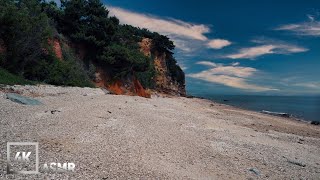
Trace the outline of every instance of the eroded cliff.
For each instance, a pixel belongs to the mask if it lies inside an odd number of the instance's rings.
[[[141,48],[140,50],[144,53],[144,55],[151,57],[153,60],[154,65],[156,72],[154,79],[155,83],[155,89],[156,91],[168,94],[181,96],[185,96],[186,94],[184,79],[180,82],[172,78],[172,74],[176,73],[174,72],[170,72],[173,70],[170,70],[168,66],[171,54],[169,54],[165,52],[160,53],[156,50],[152,50],[152,39],[147,38],[143,38],[141,42],[139,44]]]

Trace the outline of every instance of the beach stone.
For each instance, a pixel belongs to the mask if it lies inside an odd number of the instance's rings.
[[[306,165],[302,163],[297,161],[291,160],[288,159],[288,162],[295,165],[303,167],[306,167]]]
[[[107,95],[107,94],[111,94],[111,92],[104,88],[101,88],[102,91]]]
[[[248,170],[258,176],[260,176],[260,174],[261,174],[259,170],[255,168],[251,168]]]
[[[19,95],[20,94],[12,93],[7,93],[6,96],[6,98],[14,102],[26,105],[40,105],[43,104],[39,101],[35,99]]]

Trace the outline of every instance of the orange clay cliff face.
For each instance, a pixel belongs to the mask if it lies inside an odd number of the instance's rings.
[[[53,41],[53,45],[54,51],[56,55],[56,57],[61,60],[62,60],[63,56],[62,58],[62,51],[60,43],[58,39],[54,39]]]
[[[100,68],[98,67],[96,72],[95,74],[95,78],[94,82],[97,87],[101,87],[107,89],[113,93],[119,95],[135,95],[143,97],[150,98],[151,96],[150,91],[146,90],[137,79],[134,75],[129,75],[125,78],[114,80],[110,80],[110,79],[106,72],[105,72]]]
[[[186,96],[185,86],[184,84],[180,84],[172,79],[169,75],[169,70],[167,66],[166,59],[166,53],[160,54],[156,52],[152,54],[151,48],[152,44],[152,39],[144,38],[139,44],[141,48],[141,52],[146,56],[152,57],[154,62],[156,72],[154,77],[155,85],[155,91],[158,92],[178,96]],[[100,67],[96,67],[96,71],[94,81],[93,79],[94,84],[98,87],[106,88],[113,93],[119,95],[135,95],[143,97],[150,98],[151,94],[150,95],[151,90],[146,90],[141,84],[134,74],[132,75],[128,75],[127,77],[115,80],[110,79],[108,72]],[[55,54],[59,60],[63,60],[61,45],[61,42],[55,39],[48,42],[52,45]],[[77,56],[83,60],[86,52],[86,48],[75,44],[71,44],[70,46],[77,49]],[[65,48],[70,47],[65,45],[64,45]]]
[[[48,39],[48,43],[51,47],[52,46],[54,52],[56,56],[59,60],[63,60],[62,50],[60,41],[58,40],[60,39],[55,38],[52,40],[53,39]]]
[[[154,63],[156,72],[156,76],[154,78],[156,86],[156,91],[164,93],[173,95],[184,96],[186,95],[185,84],[180,84],[172,79],[169,75],[170,74],[169,70],[167,66],[166,58],[167,54],[165,53],[160,53],[156,52],[152,55],[151,50],[152,40],[148,38],[144,38],[140,44],[139,42],[141,49],[140,49],[144,54],[145,55],[150,57],[154,57]]]

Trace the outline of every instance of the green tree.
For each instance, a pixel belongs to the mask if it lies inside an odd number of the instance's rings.
[[[106,65],[111,65],[112,69],[112,73],[116,75],[116,76],[123,75],[121,76],[138,71],[145,71],[148,67],[150,59],[142,54],[141,52],[135,49],[131,49],[119,44],[113,44],[105,48],[105,52],[102,57],[101,57]]]
[[[6,58],[3,63],[2,66],[6,67],[9,71],[19,74],[23,74],[25,70],[25,66],[29,63],[33,63],[42,57],[44,54],[43,48],[48,48],[47,43],[49,37],[51,32],[48,19],[45,13],[42,12],[39,2],[36,0],[22,0],[18,1],[10,0],[1,0],[0,3],[1,10],[0,21],[1,30],[0,33],[0,38],[3,39],[5,46],[7,47]]]
[[[166,61],[169,73],[173,80],[184,84],[184,73],[178,65],[173,56],[174,44],[169,38],[160,34],[128,25],[120,25],[119,20],[115,17],[109,17],[109,13],[100,0],[62,0],[61,7],[59,7],[53,2],[49,2],[45,0],[0,0],[0,41],[6,46],[6,53],[0,55],[0,66],[12,73],[17,74],[31,80],[35,80],[58,85],[89,86],[91,85],[89,77],[93,78],[94,70],[94,65],[104,68],[106,72],[110,72],[110,78],[122,78],[131,75],[136,76],[145,87],[153,87],[154,83],[155,69],[153,60],[149,57],[144,56],[140,51],[139,43],[144,38],[148,38],[152,39],[151,53],[154,55],[158,54],[165,53],[167,58]],[[57,59],[49,42],[51,39],[60,39],[61,45],[70,43],[70,48],[62,47],[63,61]],[[85,59],[79,59],[74,50],[77,45],[85,46]]]
[[[156,52],[161,53],[166,52],[171,54],[175,47],[172,41],[170,41],[170,40],[167,36],[161,35],[157,33],[155,33],[152,39],[153,43],[152,51],[158,51]]]
[[[68,1],[62,1],[63,12],[62,19],[59,23],[62,33],[66,35],[76,42],[85,44],[87,49],[88,49],[89,55],[92,59],[101,60],[99,59],[104,52],[105,48],[104,47],[108,46],[119,22],[116,18],[109,18],[108,15],[109,12],[105,9],[104,5],[98,0],[70,0]]]

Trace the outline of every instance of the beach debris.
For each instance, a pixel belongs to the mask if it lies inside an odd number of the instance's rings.
[[[51,110],[51,114],[55,114],[57,112],[62,112],[59,110]]]
[[[111,114],[113,112],[110,111],[106,111]]]
[[[298,143],[300,144],[304,144],[303,143],[305,140],[301,138],[300,137]]]
[[[39,101],[35,99],[27,97],[14,93],[7,93],[6,96],[6,98],[14,102],[26,105],[40,105],[43,104]]]
[[[186,95],[186,98],[194,98],[194,96],[190,95]]]
[[[260,176],[261,173],[260,172],[257,168],[251,168],[248,170],[258,176]]]
[[[292,160],[287,159],[287,162],[298,166],[305,167],[306,167],[306,165],[300,162]]]
[[[320,122],[318,121],[311,121],[311,124],[314,125],[320,125]]]

